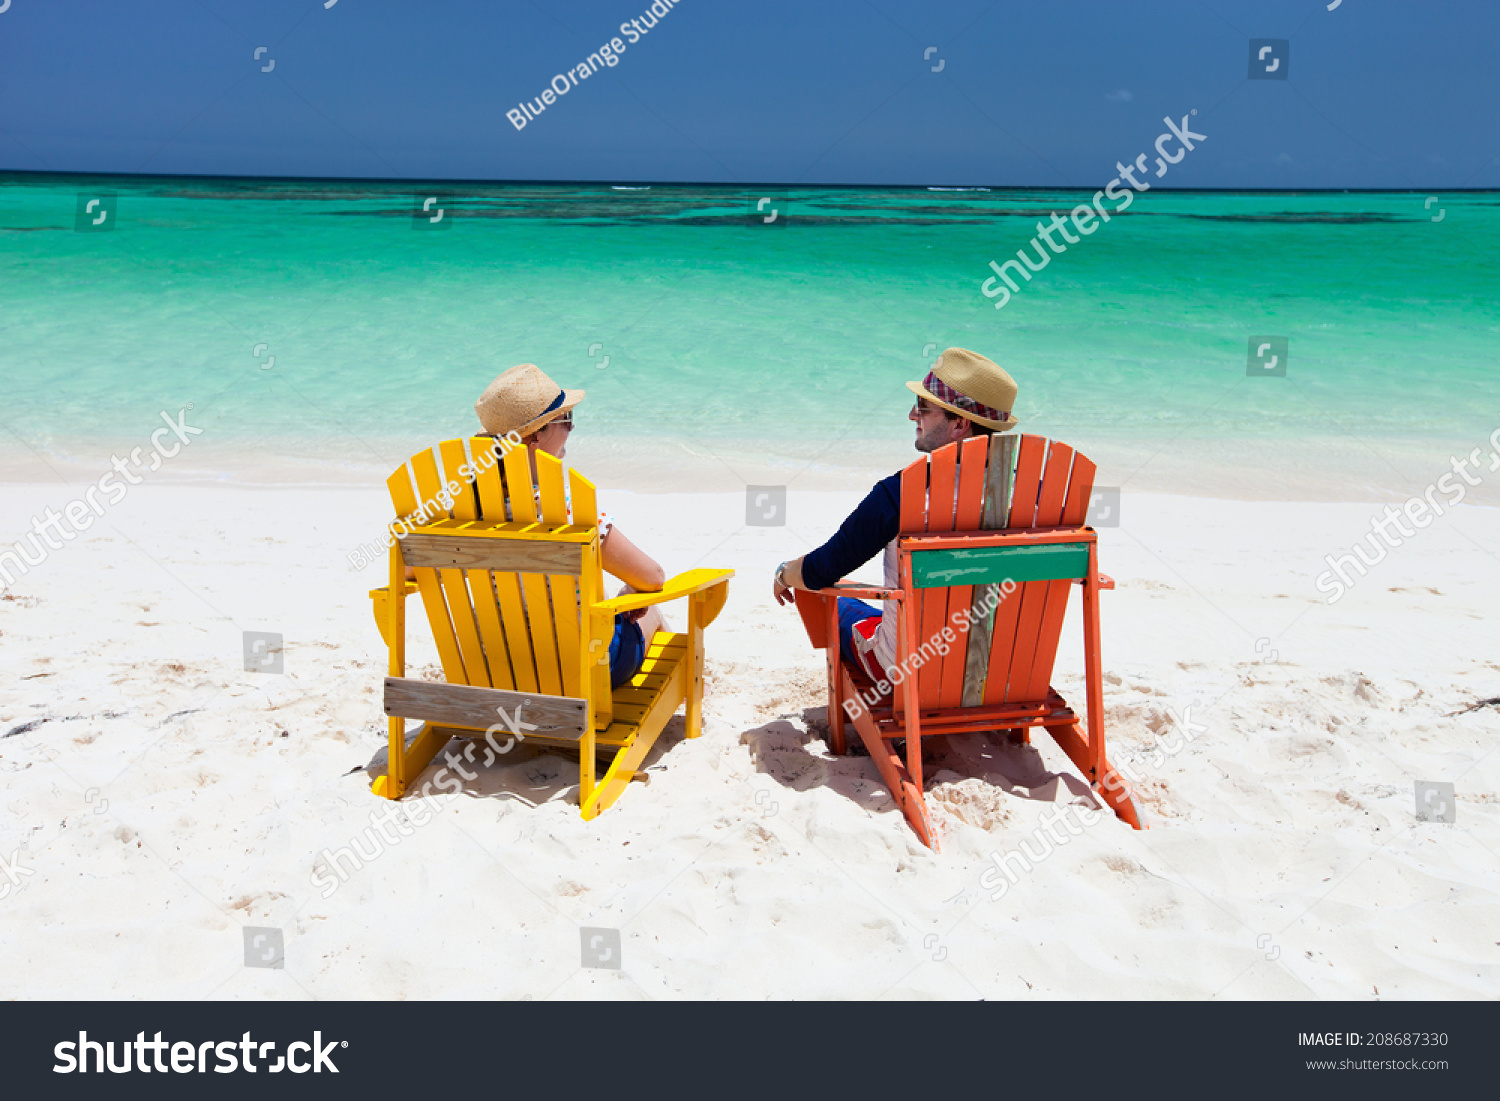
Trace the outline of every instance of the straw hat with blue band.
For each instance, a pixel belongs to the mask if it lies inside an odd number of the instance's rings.
[[[1017,384],[1002,367],[978,353],[957,347],[947,349],[940,355],[922,383],[907,382],[907,387],[915,394],[949,411],[997,431],[1008,431],[1020,424],[1012,411],[1018,391]]]
[[[503,436],[513,431],[524,438],[539,430],[552,420],[569,412],[585,398],[585,390],[564,390],[534,364],[523,364],[511,368],[495,379],[486,389],[475,405],[477,415],[487,434]]]

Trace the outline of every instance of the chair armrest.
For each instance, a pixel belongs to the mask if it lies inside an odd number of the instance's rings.
[[[834,595],[850,596],[857,598],[901,601],[904,595],[902,590],[863,584],[856,582],[840,582],[820,590],[809,590]]]
[[[1112,590],[1116,589],[1116,582],[1112,577],[1103,573],[1099,573],[1099,587],[1101,591]],[[1075,579],[1074,583],[1082,584],[1084,579]]]
[[[593,606],[594,610],[614,614],[641,609],[694,594],[724,583],[735,574],[733,570],[723,569],[700,568],[687,571],[668,580],[662,590],[655,592],[643,592],[627,594],[597,603]]]
[[[388,628],[389,586],[370,590],[368,595],[372,601],[372,611],[383,640],[389,645],[391,640],[387,637]],[[416,582],[409,580],[405,582],[403,596],[409,596],[419,591]]]
[[[814,649],[826,649],[829,645],[827,616],[832,602],[841,596],[883,600],[904,601],[903,590],[865,585],[855,582],[839,582],[819,590],[800,588],[793,590],[795,605],[810,641]],[[836,636],[832,644],[838,646]]]
[[[368,595],[374,601],[385,601],[389,591],[389,586],[384,586],[379,588],[370,590]],[[418,592],[418,587],[415,581],[409,580],[405,582],[405,590],[403,595],[408,596],[412,595]]]

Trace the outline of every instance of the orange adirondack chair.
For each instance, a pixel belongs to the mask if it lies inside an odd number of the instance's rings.
[[[1046,729],[1116,815],[1136,829],[1143,828],[1134,797],[1105,757],[1098,593],[1114,584],[1098,572],[1096,532],[1084,524],[1097,466],[1069,446],[1036,436],[997,435],[949,445],[909,465],[902,473],[898,588],[886,589],[842,582],[818,592],[797,591],[797,606],[815,648],[827,649],[830,747],[836,755],[846,752],[845,721],[851,721],[904,814],[926,845],[939,848],[923,795],[921,737],[1021,728],[1028,741],[1032,726]],[[895,601],[898,643],[893,695],[878,699],[867,678],[840,662],[837,596]],[[1071,586],[1082,584],[1087,736],[1076,714],[1050,683]],[[905,738],[905,761],[889,743]]]

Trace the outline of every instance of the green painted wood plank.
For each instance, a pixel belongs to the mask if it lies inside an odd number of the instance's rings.
[[[1006,578],[1018,583],[1037,580],[1068,580],[1085,577],[1088,567],[1088,545],[1084,543],[1063,543],[1025,546],[919,551],[911,555],[914,588],[929,588],[1002,583]]]

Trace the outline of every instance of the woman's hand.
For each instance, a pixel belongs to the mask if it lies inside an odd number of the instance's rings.
[[[624,617],[625,622],[634,623],[642,619],[648,612],[651,608],[647,607],[628,611],[621,613]],[[622,596],[631,593],[642,591],[626,583],[617,595]]]

